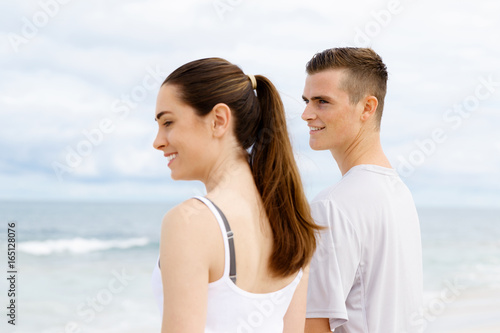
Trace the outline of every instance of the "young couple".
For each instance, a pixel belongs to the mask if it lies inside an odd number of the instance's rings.
[[[202,59],[185,64],[168,76],[159,91],[155,116],[159,129],[153,146],[164,153],[174,180],[200,180],[206,185],[207,196],[190,198],[165,214],[162,224],[159,261],[153,274],[153,284],[163,312],[162,332],[215,332],[219,333],[252,332],[366,332],[401,333],[420,332],[419,312],[422,300],[422,267],[419,222],[411,194],[391,166],[382,149],[379,134],[388,73],[382,60],[373,50],[365,48],[334,48],[316,54],[306,65],[307,76],[303,96],[305,107],[302,117],[309,127],[311,149],[330,151],[343,175],[340,182],[324,190],[308,205],[288,135],[283,104],[275,87],[265,76],[247,75],[238,67],[220,58]]]

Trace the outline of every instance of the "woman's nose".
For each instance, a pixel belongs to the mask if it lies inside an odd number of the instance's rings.
[[[154,141],[153,142],[153,146],[155,149],[162,150],[166,147],[167,143],[165,138],[161,134],[159,130]]]

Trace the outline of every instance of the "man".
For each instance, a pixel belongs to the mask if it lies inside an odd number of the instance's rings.
[[[307,304],[306,332],[393,333],[421,332],[422,280],[422,260],[419,221],[411,194],[390,164],[382,149],[380,141],[380,126],[388,76],[386,67],[382,60],[373,50],[366,48],[333,48],[317,54],[306,64],[307,74],[303,98],[307,105],[301,117],[307,122],[310,129],[310,145],[313,150],[330,150],[343,176],[339,182],[321,192],[311,203],[312,214],[317,223],[328,228],[321,234],[317,250],[311,264]]]

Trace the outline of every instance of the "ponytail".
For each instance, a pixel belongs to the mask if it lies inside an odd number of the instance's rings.
[[[252,171],[257,188],[260,192],[266,213],[273,232],[274,246],[270,261],[271,270],[278,276],[287,276],[296,272],[301,268],[308,264],[316,248],[315,234],[319,227],[312,220],[308,203],[304,193],[298,168],[296,164],[287,130],[284,107],[278,92],[273,84],[264,76],[256,75],[257,84],[256,91],[261,114],[257,133],[257,137],[250,154]]]

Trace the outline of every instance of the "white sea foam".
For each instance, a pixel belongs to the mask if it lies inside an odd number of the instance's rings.
[[[22,242],[18,244],[19,251],[39,256],[50,255],[56,253],[62,253],[67,252],[75,254],[79,254],[97,251],[107,250],[115,248],[124,249],[135,247],[146,246],[149,242],[148,238],[143,237],[141,238],[120,239],[112,240],[102,240],[93,238],[89,239],[81,238],[66,239]]]

